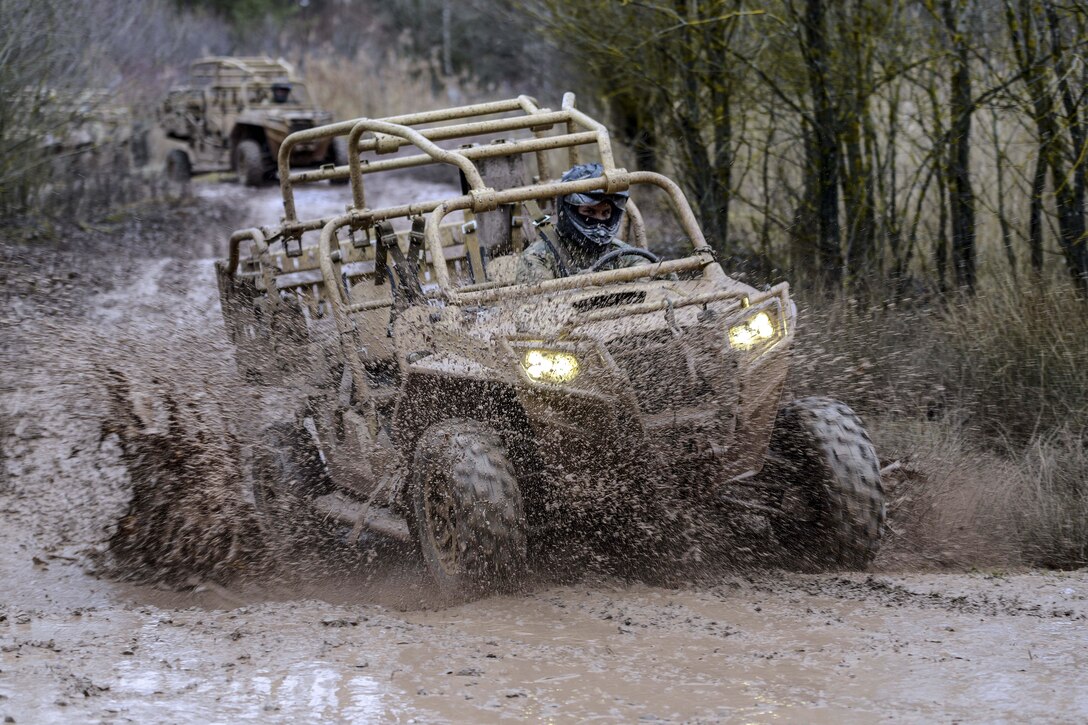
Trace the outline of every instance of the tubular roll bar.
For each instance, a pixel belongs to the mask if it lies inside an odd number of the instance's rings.
[[[236,273],[240,258],[240,246],[243,241],[249,240],[253,242],[257,256],[263,255],[268,249],[264,233],[259,228],[248,228],[234,232],[230,238],[227,271],[232,277]]]
[[[668,178],[653,172],[632,172],[618,170],[615,174],[572,182],[551,184],[546,187],[522,187],[490,193],[496,204],[515,203],[538,198],[599,190],[612,191],[621,182],[624,189],[630,184],[647,183],[663,189],[671,198],[680,218],[681,225],[694,247],[694,255],[682,259],[611,270],[600,275],[614,281],[627,281],[643,277],[702,268],[706,268],[713,279],[725,279],[724,273],[715,262],[712,253],[680,188]],[[475,211],[479,195],[470,194],[442,202],[428,216],[425,232],[427,248],[434,260],[442,259],[441,240],[438,230],[444,216],[450,212],[468,209]],[[477,303],[509,296],[500,289],[483,290],[458,294],[450,288],[449,274],[444,264],[435,263],[434,268],[437,284],[454,300],[466,303]],[[541,292],[568,289],[591,285],[596,275],[588,274],[545,281],[524,292]]]
[[[693,255],[680,259],[544,281],[527,288],[497,288],[460,292],[451,287],[439,231],[442,220],[449,212],[477,208],[480,203],[480,194],[471,193],[433,204],[424,229],[426,249],[430,255],[440,296],[454,304],[476,304],[517,295],[533,294],[591,286],[598,282],[616,282],[700,269],[711,279],[722,280],[726,278],[705,240],[685,197],[677,185],[666,177],[652,172],[634,172],[624,176],[633,183],[653,184],[666,191],[676,204],[682,226],[695,247]],[[326,288],[339,304],[333,304],[339,329],[343,332],[353,328],[347,314],[389,306],[389,300],[378,300],[352,305],[341,285],[337,268],[339,251],[338,230],[344,227],[371,224],[380,219],[403,215],[388,214],[392,209],[375,211],[352,211],[332,219],[322,228],[318,255]],[[527,186],[500,191],[486,190],[490,197],[486,203],[507,204],[542,198],[542,186]],[[544,195],[579,193],[602,189],[605,183],[600,177],[548,185]]]
[[[354,209],[366,209],[362,174],[440,163],[452,164],[464,173],[472,193],[482,200],[491,198],[492,190],[487,188],[472,160],[536,152],[542,175],[548,166],[542,154],[550,149],[568,148],[572,165],[578,162],[577,146],[596,144],[610,189],[616,191],[627,187],[622,181],[623,169],[616,169],[608,131],[604,126],[575,108],[573,93],[564,95],[562,111],[537,108],[535,100],[523,95],[515,99],[377,119],[360,118],[289,134],[280,147],[277,160],[284,208],[282,236],[298,238],[303,232],[324,226],[298,220],[293,185],[328,179],[350,179]],[[347,135],[349,162],[347,166],[326,167],[316,171],[290,172],[290,154],[297,144]],[[433,141],[475,137],[483,134],[529,129],[535,136],[530,140],[498,143],[453,151],[440,148]],[[364,164],[359,157],[360,152],[392,153],[407,145],[415,145],[423,154]],[[410,126],[467,119],[521,110],[522,116],[469,122],[417,130]],[[545,132],[557,125],[565,125],[566,133],[545,137]],[[473,206],[474,211],[488,211],[486,207]],[[361,139],[366,132],[374,135],[372,139]]]
[[[278,162],[285,216],[279,229],[246,229],[231,237],[229,269],[232,275],[237,271],[240,242],[252,239],[258,256],[266,255],[269,241],[299,239],[304,232],[322,230],[317,253],[326,290],[341,335],[355,331],[350,314],[390,305],[387,299],[352,304],[339,280],[340,250],[337,233],[342,227],[365,228],[387,219],[427,214],[424,243],[431,257],[439,297],[461,304],[480,303],[511,296],[510,288],[486,286],[460,292],[452,288],[438,229],[444,217],[454,211],[488,212],[502,205],[589,191],[620,192],[635,184],[651,184],[667,192],[695,252],[686,258],[541,282],[529,288],[518,287],[517,294],[542,293],[700,269],[709,279],[725,280],[724,272],[715,261],[684,194],[673,181],[655,172],[629,172],[616,167],[607,128],[574,107],[574,95],[569,93],[563,97],[562,110],[540,109],[528,95],[501,101],[377,119],[355,119],[290,134],[280,146]],[[596,144],[603,168],[603,176],[576,181],[539,184],[495,191],[487,186],[473,162],[478,159],[535,153],[541,163],[547,150],[567,148],[571,164],[579,162],[579,146]],[[362,175],[435,163],[447,163],[461,170],[469,186],[468,193],[449,199],[427,201],[373,210],[366,208]],[[348,177],[351,181],[353,205],[344,215],[304,221],[297,220],[293,184]],[[290,154],[296,144],[347,135],[349,150],[349,165],[304,172],[290,172]],[[534,134],[532,139],[500,142],[455,150],[442,149],[433,142],[503,131],[528,129]],[[411,144],[424,153],[363,164],[360,152],[391,153]],[[476,117],[518,111],[524,115],[488,120],[468,120]],[[451,121],[465,122],[420,129],[411,126]],[[559,124],[566,132],[549,136],[544,133]],[[268,264],[262,264],[264,277],[272,276]],[[273,279],[265,279],[267,289],[274,289]]]
[[[446,214],[467,209],[480,214],[502,205],[572,193],[601,190],[610,193],[626,190],[631,184],[644,183],[661,187],[670,197],[695,253],[684,259],[610,271],[611,278],[617,281],[702,268],[708,277],[724,280],[725,274],[716,263],[688,203],[679,187],[667,177],[651,172],[630,172],[616,167],[607,128],[574,107],[574,94],[566,93],[560,111],[539,108],[533,98],[523,95],[513,99],[376,119],[361,118],[291,133],[279,147],[278,162],[285,216],[279,229],[244,230],[231,239],[231,273],[237,268],[238,243],[247,237],[256,241],[258,255],[266,252],[269,241],[299,239],[304,232],[322,229],[318,252],[329,293],[352,312],[384,305],[379,301],[349,305],[332,274],[333,254],[340,255],[336,233],[341,227],[365,228],[391,218],[429,214],[424,232],[440,293],[451,301],[482,302],[507,296],[502,288],[479,288],[458,293],[451,288],[438,228]],[[480,159],[534,153],[541,162],[547,150],[568,148],[571,164],[579,162],[578,146],[596,144],[604,171],[602,176],[573,182],[540,184],[497,191],[487,187],[473,161]],[[457,167],[464,175],[470,189],[467,194],[450,199],[427,201],[373,210],[366,208],[362,175],[443,162]],[[346,178],[351,180],[353,205],[345,215],[302,221],[297,218],[293,184]],[[290,154],[296,144],[347,135],[350,152],[348,165],[291,173]],[[495,131],[532,130],[533,139],[501,142],[455,150],[441,149],[434,141],[477,136]],[[533,292],[569,289],[593,283],[594,274],[551,280],[532,287]],[[417,146],[423,153],[364,164],[360,152],[392,153],[407,145]],[[520,116],[478,121],[467,118],[520,111]],[[420,129],[410,126],[451,121],[465,122]],[[565,126],[565,133],[548,136],[544,133],[557,125]],[[362,139],[368,132],[374,138]]]

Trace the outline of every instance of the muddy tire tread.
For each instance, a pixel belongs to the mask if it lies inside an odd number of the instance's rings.
[[[801,568],[834,569],[864,569],[878,553],[886,518],[885,497],[880,477],[879,462],[871,440],[860,418],[845,404],[832,398],[808,397],[786,404],[779,412],[771,442],[771,452],[788,462],[783,473],[792,486],[786,493],[805,496],[816,510],[814,521],[782,520],[777,528],[785,534],[786,544],[797,547],[805,555]]]
[[[165,170],[165,175],[171,182],[180,183],[187,183],[190,179],[192,175],[192,165],[188,154],[184,151],[180,149],[172,149],[166,157]]]
[[[317,454],[311,447],[307,432],[299,426],[284,423],[271,426],[264,433],[259,449],[252,454],[250,465],[250,480],[259,527],[268,545],[282,548],[304,540],[331,538],[334,532],[324,530],[329,527],[306,503],[304,498],[307,492],[328,488],[327,476],[317,461]],[[267,488],[275,492],[272,500],[267,497]]]
[[[523,503],[515,471],[500,437],[486,425],[472,420],[453,419],[430,426],[417,442],[414,468],[413,493],[414,520],[425,560],[440,588],[450,593],[477,594],[506,589],[516,584],[525,567],[527,541]],[[436,554],[427,550],[433,540],[421,529],[426,516],[423,506],[425,492],[424,477],[443,471],[448,471],[447,480],[458,520],[461,576],[450,576],[436,564]]]

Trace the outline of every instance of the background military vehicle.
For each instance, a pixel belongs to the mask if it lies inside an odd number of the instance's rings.
[[[191,64],[188,84],[170,89],[160,109],[160,124],[168,139],[179,142],[167,153],[166,174],[174,180],[186,180],[194,172],[233,170],[244,185],[256,186],[275,178],[277,152],[288,134],[331,122],[331,114],[314,106],[304,83],[285,62],[264,57],[207,57]],[[310,143],[294,145],[290,163],[301,166],[347,163],[342,140],[323,138]]]
[[[539,547],[585,533],[606,551],[673,554],[703,522],[763,517],[788,553],[788,562],[806,568],[863,568],[878,550],[886,510],[876,454],[860,420],[846,405],[827,398],[807,398],[780,405],[797,315],[785,283],[761,291],[729,278],[715,260],[679,186],[661,174],[617,168],[606,128],[576,108],[569,93],[558,112],[539,107],[530,97],[375,120],[359,119],[294,133],[286,139],[279,158],[286,159],[292,147],[347,137],[349,166],[287,173],[282,188],[285,217],[279,225],[241,230],[231,237],[229,258],[217,266],[224,318],[243,376],[264,389],[268,422],[249,448],[254,501],[267,531],[282,533],[314,511],[355,541],[367,530],[417,543],[438,588],[457,593],[487,591],[520,578]],[[517,252],[550,222],[539,206],[560,194],[631,190],[626,237],[638,249],[610,252],[586,273],[530,284],[515,284]],[[464,194],[372,210],[363,183],[383,171],[446,163],[460,171]],[[645,248],[651,235],[635,202],[638,194],[655,188],[666,197],[693,249],[680,259],[661,260]],[[296,212],[295,184],[350,178],[352,198],[346,214],[308,220]],[[603,176],[566,182],[548,182],[588,152],[603,165]],[[639,254],[652,264],[609,269],[618,254]],[[412,145],[422,153],[376,158]]]

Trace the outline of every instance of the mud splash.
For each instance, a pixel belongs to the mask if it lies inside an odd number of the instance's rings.
[[[116,435],[121,451],[121,460],[131,479],[132,499],[108,543],[107,556],[102,558],[102,572],[115,577],[148,583],[197,586],[206,581],[224,583],[262,569],[264,544],[250,506],[245,503],[242,472],[238,469],[242,449],[235,437],[220,431],[218,436],[191,400],[181,403],[175,395],[160,393],[164,423],[161,430],[155,429],[153,410],[141,418],[133,402],[132,385],[120,371],[104,370],[111,411],[102,428],[103,438]]]

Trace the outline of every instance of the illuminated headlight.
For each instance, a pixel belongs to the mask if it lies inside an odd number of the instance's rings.
[[[738,325],[731,327],[728,334],[729,343],[732,348],[740,350],[746,350],[773,338],[775,334],[775,329],[768,312],[760,312]]]
[[[525,352],[522,361],[522,366],[528,378],[534,382],[557,383],[564,383],[573,380],[579,373],[579,362],[575,355],[565,352],[533,349]]]

